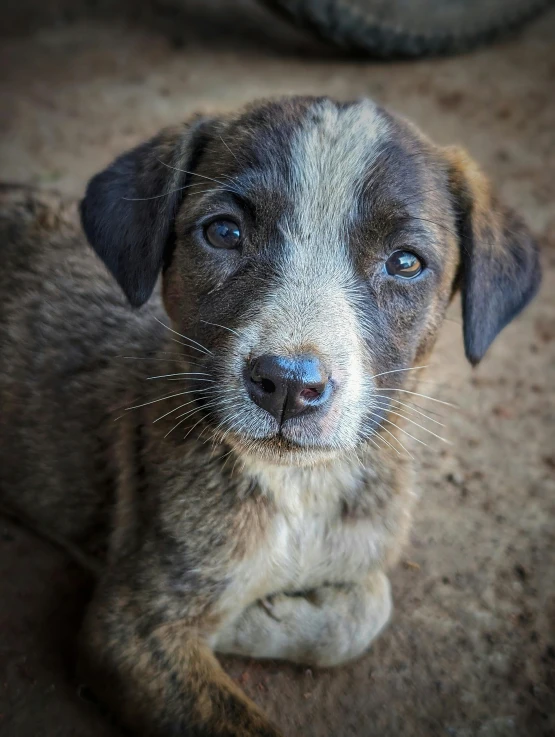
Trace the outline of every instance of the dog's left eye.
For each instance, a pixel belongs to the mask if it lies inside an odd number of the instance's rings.
[[[424,267],[422,262],[417,255],[410,251],[396,251],[386,260],[385,268],[388,274],[392,276],[396,276],[409,279],[416,277],[422,272]]]
[[[236,222],[229,220],[217,220],[209,224],[204,230],[205,238],[212,247],[222,249],[235,249],[240,245],[241,239],[241,230]]]

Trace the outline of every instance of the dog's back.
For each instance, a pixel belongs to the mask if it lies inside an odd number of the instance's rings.
[[[145,356],[159,344],[160,327],[152,317],[160,307],[156,298],[147,309],[132,310],[87,244],[80,229],[75,203],[28,188],[1,187],[0,192],[0,343],[0,485],[2,504],[55,537],[76,542],[87,551],[95,550],[105,537],[99,533],[107,523],[115,481],[114,452],[117,412],[133,389],[142,362],[125,360],[123,356]]]

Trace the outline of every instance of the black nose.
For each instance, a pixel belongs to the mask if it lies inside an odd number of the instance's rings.
[[[323,363],[314,355],[304,355],[293,357],[284,357],[272,355],[264,355],[251,362],[247,370],[247,386],[252,400],[282,423],[288,419],[304,412],[313,411],[325,404],[331,393],[331,384]]]

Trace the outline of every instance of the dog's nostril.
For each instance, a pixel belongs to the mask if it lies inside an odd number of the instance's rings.
[[[262,379],[258,381],[254,380],[262,387],[263,391],[269,394],[276,392],[276,386],[271,380],[267,379]]]
[[[265,356],[253,362],[250,369],[250,380],[259,387],[264,393],[271,394],[276,391],[276,385],[268,376],[268,368],[266,365]]]
[[[322,395],[323,388],[322,390],[312,387],[304,389],[300,393],[300,397],[308,400],[317,398]]]

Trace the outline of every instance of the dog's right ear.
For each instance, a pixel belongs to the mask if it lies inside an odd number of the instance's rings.
[[[139,306],[146,302],[152,294],[158,275],[173,248],[175,218],[184,197],[184,189],[209,138],[211,120],[198,116],[181,126],[164,129],[156,137],[119,157],[105,170],[98,174],[90,181],[81,205],[81,220],[86,235],[90,243],[116,279],[132,305]]]

